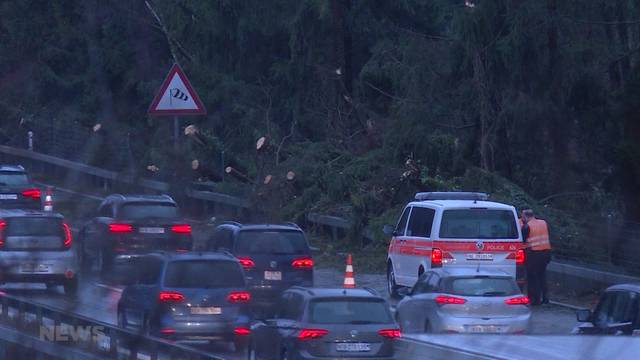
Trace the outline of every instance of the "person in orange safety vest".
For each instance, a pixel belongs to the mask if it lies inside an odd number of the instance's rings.
[[[523,209],[520,221],[523,239],[525,246],[525,262],[527,277],[527,292],[531,305],[547,304],[549,302],[546,275],[546,269],[551,259],[551,248],[547,223],[543,220],[537,219],[531,209]]]

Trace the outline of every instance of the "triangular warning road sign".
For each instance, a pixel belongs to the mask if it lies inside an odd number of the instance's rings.
[[[190,84],[185,74],[178,64],[174,64],[167,75],[158,92],[154,98],[148,111],[152,115],[202,115],[206,114],[206,110],[195,91]]]

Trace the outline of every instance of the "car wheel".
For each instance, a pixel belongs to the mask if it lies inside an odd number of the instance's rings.
[[[395,278],[395,274],[394,272],[392,263],[388,263],[387,274],[387,282],[388,292],[391,298],[395,298],[396,299],[400,298],[400,296],[398,292],[398,286],[396,283]]]
[[[73,277],[73,278],[65,280],[63,284],[63,287],[65,295],[72,296],[76,295],[78,287],[78,279],[77,277]]]

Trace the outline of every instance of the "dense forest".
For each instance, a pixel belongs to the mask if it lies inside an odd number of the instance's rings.
[[[268,214],[297,219],[307,212],[329,213],[353,218],[356,230],[395,218],[401,205],[417,190],[483,189],[517,205],[531,204],[547,214],[594,222],[609,215],[620,221],[640,221],[640,52],[640,3],[632,0],[185,0],[122,1],[102,0],[66,1],[20,0],[0,3],[0,143],[22,144],[25,129],[36,129],[36,150],[55,154],[52,147],[79,161],[159,179],[212,180],[217,190],[248,195]],[[147,116],[148,105],[173,62],[181,64],[208,110],[207,116],[182,117],[181,143],[177,150],[170,146],[173,119]],[[46,135],[59,133],[55,144],[44,141]],[[226,165],[234,168],[230,175],[222,172]],[[255,142],[264,136],[259,152]]]

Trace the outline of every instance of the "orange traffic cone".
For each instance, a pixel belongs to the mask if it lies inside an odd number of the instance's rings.
[[[344,279],[343,287],[346,288],[355,288],[355,280],[353,272],[352,259],[352,255],[348,254],[346,261],[346,269]]]
[[[44,211],[53,211],[53,204],[52,193],[52,189],[49,185],[46,189],[46,194],[44,202]]]

